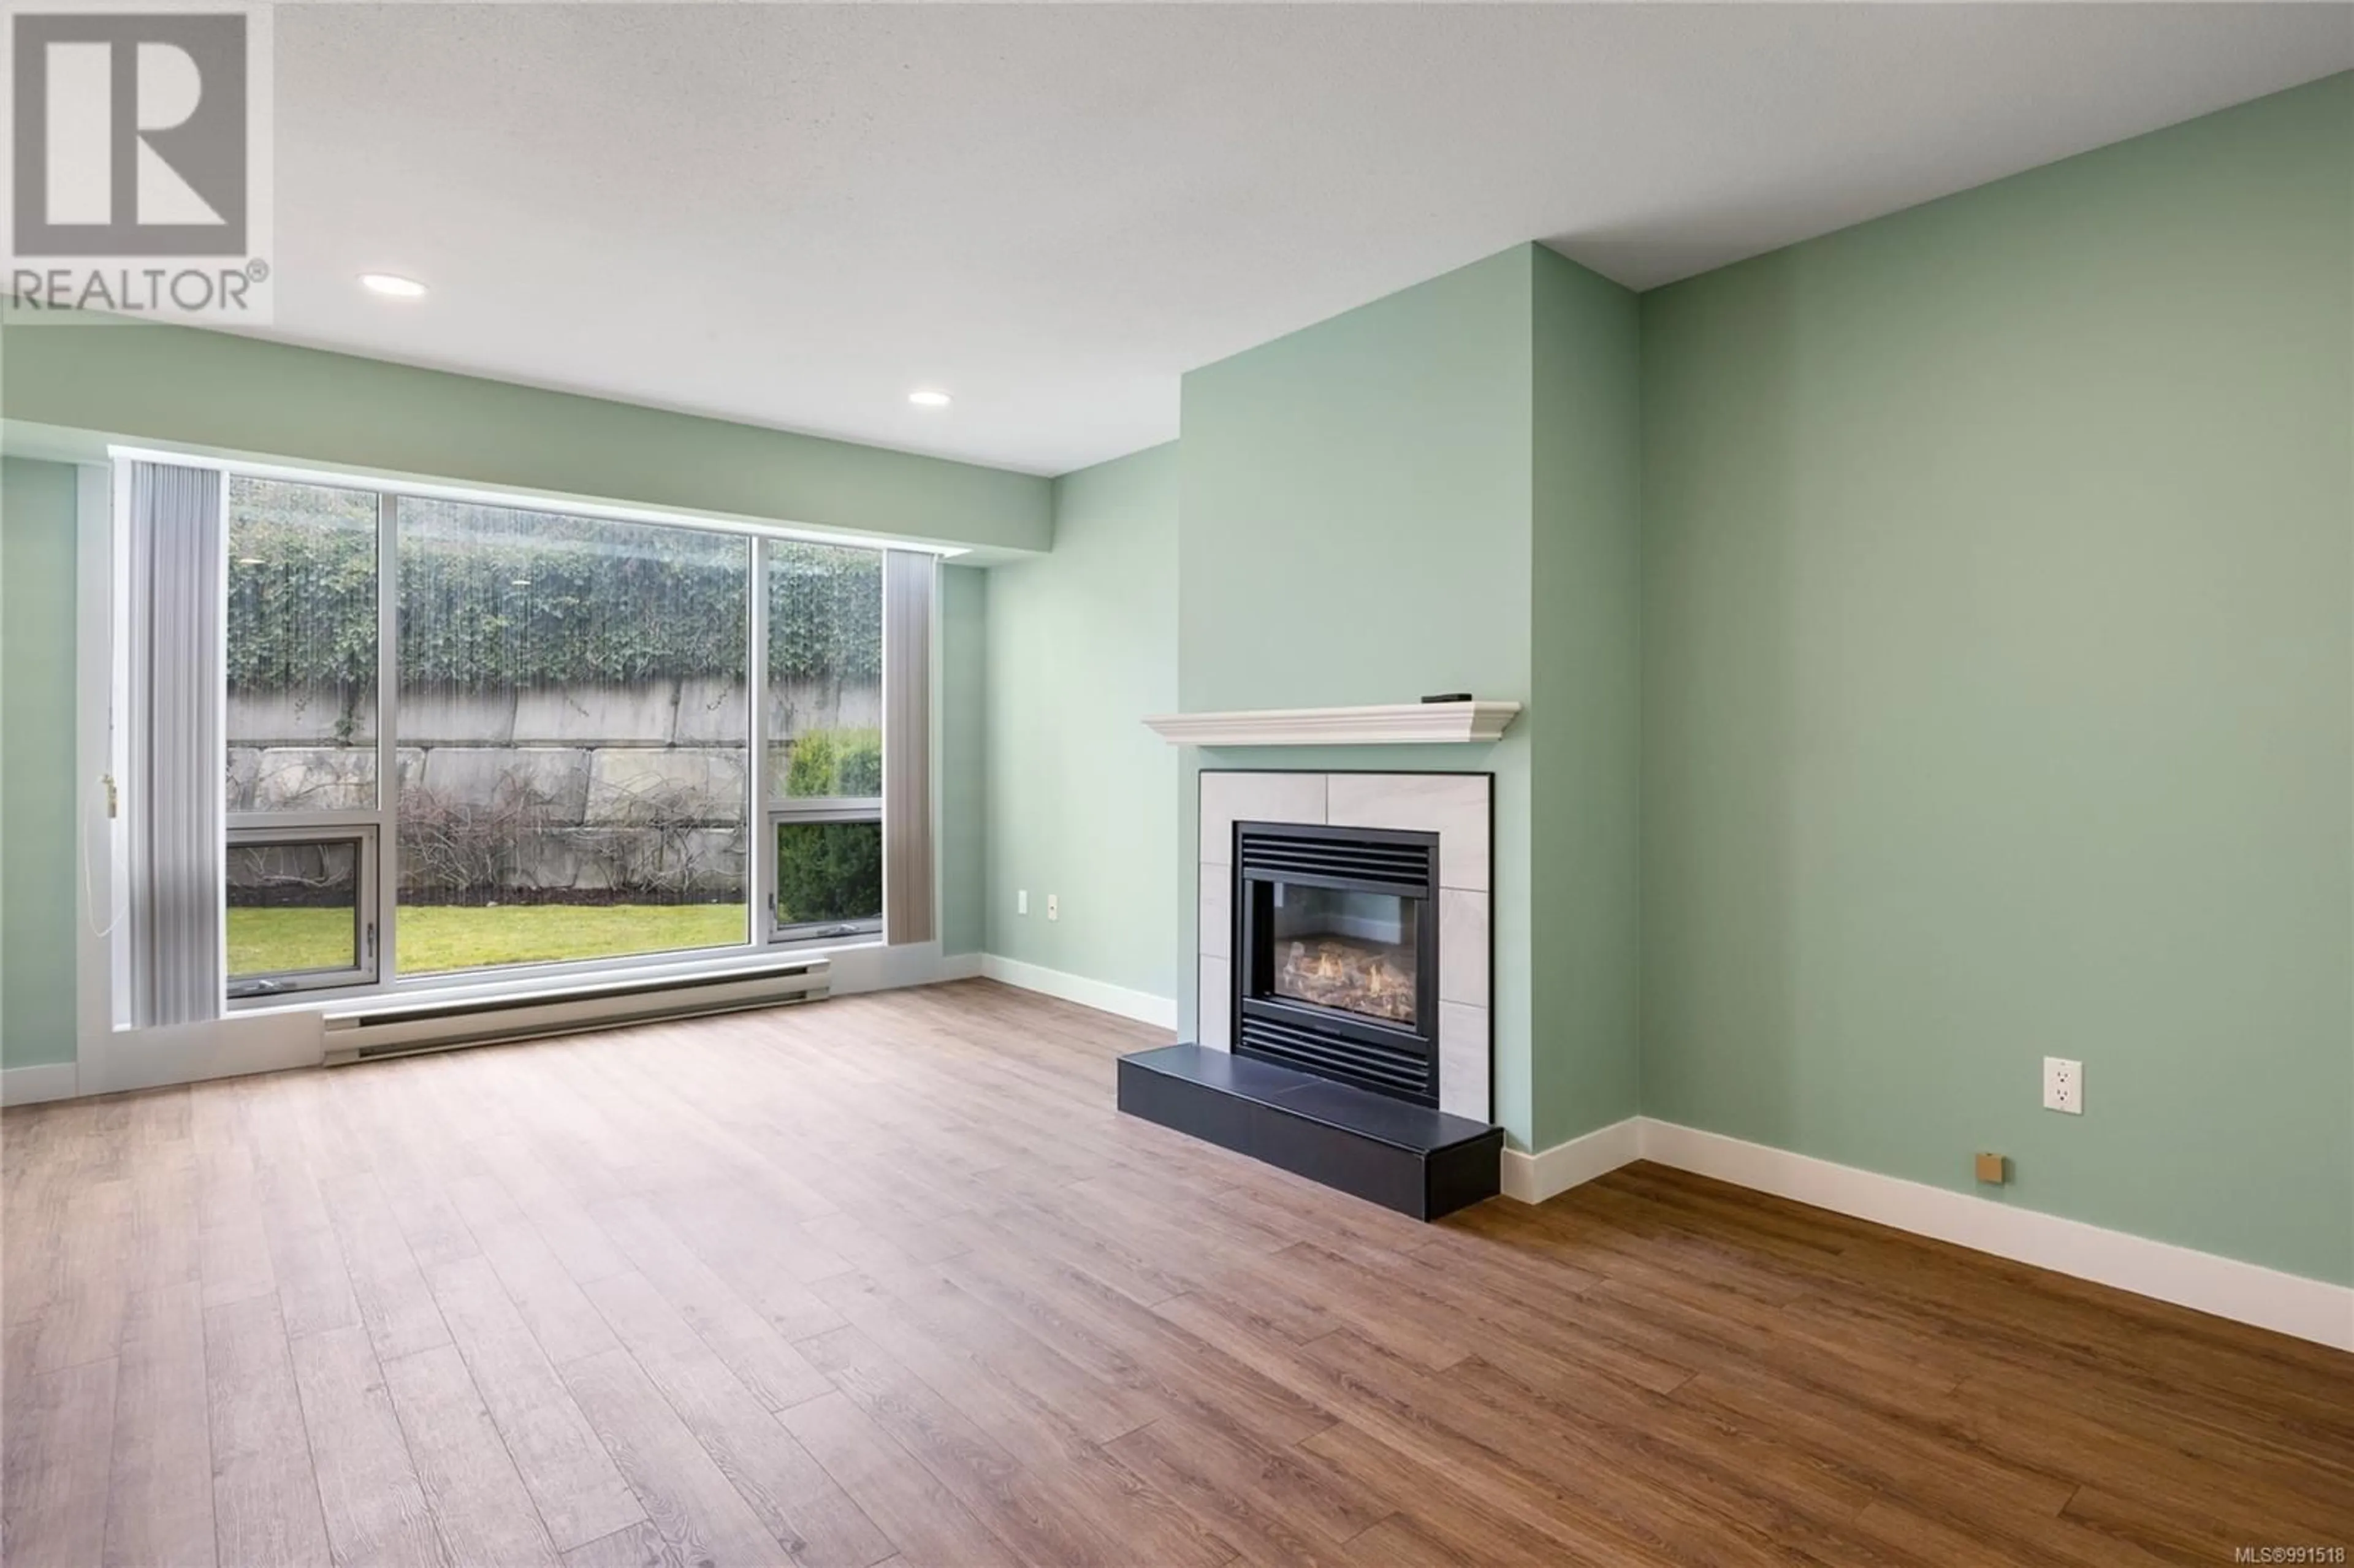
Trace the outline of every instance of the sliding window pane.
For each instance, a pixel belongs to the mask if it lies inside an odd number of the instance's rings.
[[[230,842],[226,852],[228,968],[230,995],[263,995],[324,980],[346,983],[362,977],[366,963],[362,899],[364,840],[353,837],[323,836],[313,839],[278,838],[261,842]]]
[[[225,726],[228,810],[233,812],[372,810],[376,807],[378,599],[376,496],[373,493],[233,476],[228,484],[227,705]]]
[[[771,801],[818,798],[877,800],[881,796],[882,555],[871,549],[779,541],[769,546],[768,732],[769,737],[769,789]]]
[[[879,812],[859,819],[816,820],[780,816],[774,822],[777,861],[776,935],[785,938],[853,935],[878,931],[883,912],[881,821]]]
[[[647,954],[745,943],[749,543],[738,535],[403,497],[396,514],[400,589],[398,969],[408,974]]]

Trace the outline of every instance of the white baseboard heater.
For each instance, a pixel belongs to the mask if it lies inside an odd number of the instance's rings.
[[[825,959],[809,959],[769,968],[684,980],[675,978],[596,982],[540,994],[492,1001],[449,1001],[325,1016],[325,1065],[339,1065],[391,1056],[822,999],[828,994],[830,964]]]

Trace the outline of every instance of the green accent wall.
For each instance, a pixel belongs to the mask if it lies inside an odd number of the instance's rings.
[[[940,789],[939,927],[942,953],[951,955],[984,951],[986,944],[986,853],[987,822],[986,732],[988,574],[981,568],[950,565],[941,569]]]
[[[0,1068],[73,1062],[77,1054],[75,937],[77,870],[75,683],[78,474],[71,465],[12,459],[0,461]]]
[[[1073,473],[1055,482],[1055,549],[1044,559],[993,568],[990,574],[988,630],[988,936],[991,953],[1165,998],[1175,995],[1177,754],[1142,725],[1143,716],[1177,708],[1178,448],[1172,443]],[[1044,904],[1049,891],[1058,895],[1063,917],[1048,923]],[[1015,890],[1030,891],[1030,914],[1015,915]]]
[[[1182,522],[1179,553],[1179,692],[1184,712],[1413,701],[1424,694],[1463,689],[1494,700],[1530,701],[1531,351],[1529,248],[1522,246],[1184,376],[1182,395]],[[1176,871],[1181,906],[1197,895],[1198,773],[1202,768],[1491,771],[1496,777],[1491,924],[1497,935],[1491,997],[1495,1116],[1523,1148],[1531,1141],[1530,715],[1488,747],[1186,749]],[[1193,1031],[1197,933],[1190,907],[1180,926],[1181,1034]]]
[[[1192,896],[1200,768],[1491,771],[1495,776],[1495,1114],[1519,1147],[1542,1147],[1632,1113],[1636,1086],[1632,907],[1606,906],[1632,883],[1637,641],[1628,604],[1590,623],[1592,601],[1633,590],[1635,297],[1541,248],[1526,244],[1185,376],[1182,407],[1182,508],[1179,556],[1179,691],[1185,711],[1388,703],[1458,689],[1528,706],[1502,740],[1490,747],[1260,748],[1187,752],[1177,861],[1180,904]],[[1563,435],[1542,420],[1595,416],[1595,435]],[[1181,921],[1180,974],[1193,973],[1193,921]],[[1571,588],[1571,603],[1542,603],[1536,590],[1547,582]],[[1552,709],[1538,703],[1540,683],[1561,697]]]
[[[1051,538],[1051,482],[1043,477],[188,327],[101,321],[7,327],[0,370],[0,411],[11,424],[90,432],[134,440],[595,500],[1020,551],[1045,550]]]
[[[1182,527],[1180,552],[1180,695],[1187,711],[1409,701],[1426,693],[1458,689],[1526,702],[1532,609],[1525,588],[1532,512],[1531,278],[1534,247],[1522,246],[1185,375],[1182,393]]]
[[[1636,295],[1543,247],[1532,248],[1533,500],[1530,570],[1532,663],[1529,726],[1534,802],[1530,821],[1532,1016],[1538,1024],[1531,1088],[1535,1147],[1543,1148],[1637,1114],[1640,1107],[1639,927],[1641,563],[1638,301]]]
[[[1643,297],[1643,1109],[1651,1116],[2332,1281],[2354,1282],[2354,76],[2338,76],[1655,291]],[[2041,1110],[2040,1060],[2053,1054],[2085,1063],[2084,1114]],[[2013,1186],[1977,1188],[1969,1160],[1980,1149],[2011,1157]]]

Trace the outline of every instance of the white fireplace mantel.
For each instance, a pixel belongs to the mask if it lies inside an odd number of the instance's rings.
[[[1516,702],[1463,701],[1310,708],[1179,714],[1147,717],[1144,723],[1171,744],[1206,747],[1253,747],[1490,743],[1499,739],[1522,709]]]

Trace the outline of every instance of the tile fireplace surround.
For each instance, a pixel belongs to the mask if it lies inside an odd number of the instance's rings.
[[[1199,810],[1197,1022],[1199,1044],[1220,1051],[1231,1050],[1233,825],[1236,821],[1431,832],[1438,834],[1439,1003],[1439,1110],[1483,1123],[1492,1121],[1490,897],[1492,776],[1486,773],[1408,773],[1204,770],[1200,775]]]

